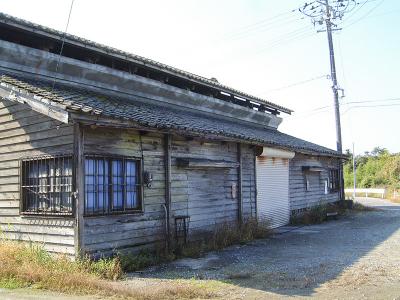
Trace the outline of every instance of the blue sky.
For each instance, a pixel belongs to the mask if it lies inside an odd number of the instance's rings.
[[[331,83],[326,77],[330,72],[326,33],[317,33],[310,20],[295,10],[305,2],[294,0],[279,1],[233,0],[187,0],[107,1],[75,0],[68,32],[105,44],[160,61],[209,78],[214,76],[222,83],[296,110],[292,116],[285,115],[279,130],[331,148],[335,148],[335,129]],[[336,61],[339,84],[345,91],[345,96],[341,100],[343,149],[351,148],[354,141],[357,154],[370,150],[376,146],[384,147],[393,152],[400,152],[400,140],[397,136],[400,126],[400,86],[398,73],[400,69],[400,36],[397,32],[400,24],[400,1],[389,0],[360,0],[360,5],[338,22],[340,30],[334,33]],[[70,0],[35,0],[0,0],[0,11],[60,30],[65,30]]]

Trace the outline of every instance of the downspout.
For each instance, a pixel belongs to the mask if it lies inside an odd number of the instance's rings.
[[[242,166],[242,150],[241,145],[239,142],[237,145],[237,151],[238,171],[238,176],[237,180],[238,190],[238,222],[239,226],[241,226],[243,221],[243,208],[242,189],[242,171],[243,173]]]
[[[169,244],[168,238],[167,238],[169,235],[169,225],[168,227],[169,222],[167,222],[168,218],[168,210],[166,204],[162,204],[161,206],[162,206],[164,210],[165,224],[165,234],[166,238],[165,241],[165,250],[166,254],[168,254]]]
[[[165,204],[163,205],[165,210],[165,220],[166,240],[166,251],[169,251],[171,246],[171,237],[170,222],[171,200],[171,136],[168,134],[164,134],[164,153],[165,175]]]

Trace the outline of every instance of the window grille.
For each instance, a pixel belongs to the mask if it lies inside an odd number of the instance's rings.
[[[21,181],[22,203],[21,211],[25,214],[40,214],[63,215],[72,215],[73,211],[72,182],[72,156],[45,156],[26,159],[21,160]]]
[[[329,172],[329,191],[331,192],[335,192],[339,191],[339,173],[338,169],[330,169]]]
[[[88,156],[85,159],[85,215],[101,215],[115,213],[121,213],[141,210],[142,206],[141,163],[140,159],[135,159],[123,157],[110,157]]]

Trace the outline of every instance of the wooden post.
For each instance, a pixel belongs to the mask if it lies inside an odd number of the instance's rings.
[[[254,183],[253,181],[255,192],[255,212],[254,216],[256,219],[258,218],[257,213],[258,213],[257,206],[258,191],[257,188],[257,162],[256,147],[254,147],[253,152],[254,157],[253,161],[254,165]]]
[[[238,179],[237,177],[238,183],[238,209],[238,221],[239,225],[241,225],[243,221],[243,215],[242,186],[242,152],[241,145],[239,142],[237,145],[237,151],[238,171]]]
[[[167,250],[170,250],[171,242],[170,218],[171,206],[171,137],[169,134],[165,134],[164,139],[164,152],[165,174],[165,196],[166,218],[166,242]]]
[[[84,224],[83,218],[84,208],[84,143],[84,139],[82,127],[79,123],[74,123],[74,174],[73,178],[74,182],[74,194],[75,230],[75,236],[74,240],[75,244],[75,254],[76,258],[82,257],[84,254],[83,228]]]

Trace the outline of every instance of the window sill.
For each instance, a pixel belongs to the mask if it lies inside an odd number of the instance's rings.
[[[74,217],[75,216],[71,213],[65,214],[61,214],[39,213],[21,212],[20,215],[21,217],[26,218],[31,218],[50,219],[59,219],[64,218],[73,219]]]
[[[114,217],[129,216],[133,216],[144,215],[144,210],[134,210],[136,211],[120,212],[114,212],[106,214],[90,214],[88,215],[84,214],[83,217],[86,218],[99,218]]]

